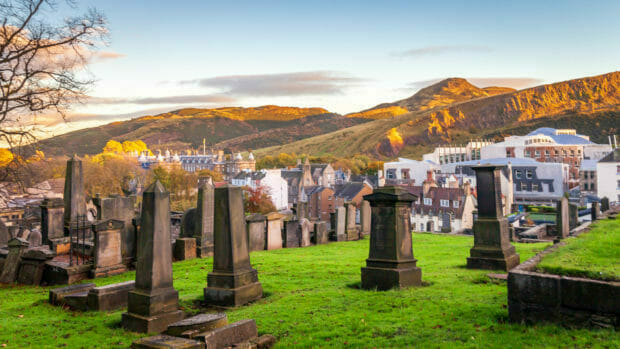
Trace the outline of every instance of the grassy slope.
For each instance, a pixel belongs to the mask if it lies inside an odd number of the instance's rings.
[[[491,283],[486,276],[487,272],[465,269],[464,265],[473,241],[472,237],[414,234],[414,253],[422,270],[425,287],[396,291],[379,292],[360,290],[360,269],[368,255],[368,239],[355,242],[345,242],[307,248],[254,252],[251,256],[253,265],[257,269],[266,297],[254,304],[227,311],[230,321],[246,318],[256,319],[260,333],[272,333],[278,338],[279,347],[344,347],[452,347],[456,346],[517,348],[533,346],[570,346],[578,347],[601,346],[616,347],[620,345],[620,336],[609,330],[567,329],[553,325],[526,326],[507,323],[506,283]],[[119,328],[121,311],[109,313],[80,313],[47,305],[48,288],[17,286],[0,286],[0,342],[12,347],[126,347],[139,335],[125,332]],[[207,272],[212,268],[212,259],[174,263],[175,288],[179,291],[182,307],[196,313],[196,303],[201,300]],[[524,261],[547,244],[517,244],[517,250]],[[134,273],[130,272],[119,276],[95,280],[98,285],[133,279]]]
[[[613,220],[604,220],[597,222],[595,227],[590,231],[575,238],[566,239],[566,245],[544,257],[537,267],[540,271],[561,275],[580,276],[605,280],[620,280],[620,219],[617,218]]]

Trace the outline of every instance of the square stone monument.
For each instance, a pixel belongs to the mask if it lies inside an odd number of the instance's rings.
[[[128,266],[132,265],[135,261],[136,251],[136,231],[132,225],[132,221],[136,216],[134,208],[136,197],[132,196],[127,197],[118,195],[114,195],[107,198],[96,197],[92,200],[97,208],[97,220],[106,221],[111,219],[123,221],[123,226],[121,230],[121,250],[123,263]]]
[[[605,197],[604,196],[601,200],[601,206],[600,204],[601,210],[601,212],[605,212],[609,210],[610,208],[610,202],[609,198]]]
[[[51,247],[56,244],[57,241],[64,238],[64,203],[62,198],[45,198],[40,205],[41,211],[41,223],[42,243]]]
[[[111,220],[100,221],[92,225],[94,236],[94,264],[91,273],[92,278],[105,277],[120,274],[128,270],[123,263],[122,254],[122,231],[124,227],[124,222],[119,220]]]
[[[387,290],[393,288],[403,288],[421,285],[421,269],[415,265],[417,261],[413,256],[412,243],[412,233],[410,219],[411,204],[416,200],[416,196],[411,194],[402,188],[394,186],[388,186],[375,190],[373,194],[364,196],[364,200],[368,200],[371,206],[372,218],[370,241],[369,257],[366,261],[366,266],[361,269],[362,288],[369,289]]]
[[[293,219],[285,222],[285,228],[286,226],[285,232],[284,247],[289,248],[300,247],[301,236],[301,232],[300,221],[295,219]]]
[[[503,215],[501,192],[500,172],[501,166],[486,165],[484,166],[475,166],[476,178],[478,209],[478,217],[473,226],[474,236],[474,246],[470,251],[470,255],[467,259],[467,268],[474,269],[509,270],[520,263],[519,255],[515,253],[515,248],[510,242],[510,236],[507,219]]]
[[[262,298],[262,286],[258,280],[257,271],[251,267],[245,223],[242,187],[226,185],[215,189],[214,201],[215,205],[214,212],[214,252],[213,271],[207,275],[207,286],[204,290],[204,297],[207,304],[223,306],[240,306]]]
[[[137,253],[135,289],[128,293],[128,311],[122,315],[122,326],[127,330],[144,333],[149,332],[160,332],[165,331],[168,325],[183,318],[183,312],[178,309],[178,292],[173,288],[172,255],[170,232],[170,209],[169,194],[160,182],[156,181],[144,191],[141,217],[137,243]]]

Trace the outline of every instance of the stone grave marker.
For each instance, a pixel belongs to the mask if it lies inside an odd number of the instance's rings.
[[[361,233],[364,235],[368,235],[370,234],[371,226],[371,208],[370,204],[367,200],[363,200],[361,203],[360,214],[360,221]]]
[[[276,212],[272,212],[267,215],[267,223],[266,246],[267,250],[279,249],[283,247],[282,231],[283,215]]]
[[[249,249],[251,253],[251,251],[266,250],[265,242],[266,243],[265,235],[266,227],[266,217],[263,215],[257,213],[246,217],[247,229],[247,236],[249,244]]]
[[[121,230],[121,251],[123,264],[130,265],[135,262],[136,248],[136,231],[133,226],[131,221],[136,217],[134,207],[135,207],[136,197],[132,196],[127,197],[116,195],[107,198],[96,197],[93,201],[97,209],[97,220],[106,221],[111,219],[118,220],[123,222],[123,226]]]
[[[578,206],[575,204],[569,203],[569,223],[570,229],[574,229],[575,228],[579,225],[578,218]]]
[[[251,267],[245,223],[242,187],[227,185],[215,189],[214,200],[215,204],[214,215],[214,254],[213,271],[207,276],[207,286],[204,290],[204,299],[207,304],[223,306],[237,306],[246,304],[262,298],[262,287],[258,279],[257,271]]]
[[[556,231],[557,237],[561,238],[565,238],[569,236],[570,232],[569,211],[569,202],[567,197],[563,196],[561,199],[556,202]]]
[[[64,238],[64,227],[63,223],[64,211],[64,203],[62,198],[45,198],[40,205],[41,211],[41,225],[42,243],[47,245],[52,246],[52,241]]]
[[[28,241],[20,238],[11,238],[8,243],[9,252],[6,259],[2,270],[0,274],[0,283],[13,283],[17,278],[20,265],[21,261],[22,254],[25,252],[29,245]]]
[[[174,259],[178,261],[187,260],[193,259],[197,257],[197,242],[195,238],[191,237],[192,238],[176,238],[174,245]]]
[[[160,182],[156,181],[144,191],[141,217],[137,243],[137,256],[135,289],[128,293],[128,311],[122,315],[122,324],[125,329],[136,332],[163,332],[169,324],[178,321],[183,317],[183,312],[178,309],[178,292],[173,288],[172,253],[170,242],[170,209],[169,194]]]
[[[121,244],[122,246],[122,231],[124,227],[124,222],[119,220],[109,219],[110,220],[100,221],[92,225],[94,237],[94,264],[90,274],[92,278],[105,277],[120,274],[128,270],[123,263]]]
[[[364,200],[368,200],[371,206],[372,220],[369,255],[365,266],[361,269],[362,288],[367,289],[387,290],[393,288],[403,288],[421,285],[421,269],[415,265],[417,261],[413,256],[410,216],[411,205],[417,198],[402,188],[395,186],[387,186],[375,190],[373,194],[364,196]]]
[[[467,259],[467,268],[474,269],[509,270],[520,263],[519,255],[515,253],[515,247],[510,243],[510,239],[507,219],[503,215],[503,210],[501,197],[500,166],[475,166],[478,198],[478,217],[474,222],[474,246],[470,251],[470,255]]]
[[[27,249],[21,256],[21,261],[17,278],[18,283],[29,285],[40,285],[42,280],[46,262],[52,259],[56,255],[46,245],[45,247],[31,248]]]
[[[315,244],[327,244],[329,241],[329,233],[328,229],[327,222],[319,221],[314,223],[314,240]]]
[[[600,204],[601,210],[601,212],[605,212],[609,210],[610,208],[610,202],[609,198],[605,197],[604,196],[601,200],[601,206]]]
[[[82,161],[75,155],[67,161],[64,191],[64,226],[69,226],[77,217],[86,215],[86,204],[84,190],[82,165]]]
[[[346,207],[336,207],[335,212],[334,219],[332,223],[332,228],[335,231],[336,241],[347,241],[346,226]]]
[[[306,247],[311,246],[311,232],[314,228],[314,224],[304,217],[300,222],[301,239],[300,243],[300,247]]]
[[[348,241],[357,240],[359,239],[359,234],[358,230],[356,226],[356,214],[357,208],[353,202],[345,202],[346,214],[346,233]]]
[[[203,178],[199,181],[196,223],[196,236],[199,249],[198,256],[202,258],[213,255],[214,231],[214,186]]]
[[[295,219],[290,220],[285,222],[285,230],[285,234],[284,247],[289,248],[300,247],[301,233],[300,221]]]
[[[591,221],[593,222],[597,220],[598,219],[599,211],[599,202],[598,202],[595,201],[591,203]]]

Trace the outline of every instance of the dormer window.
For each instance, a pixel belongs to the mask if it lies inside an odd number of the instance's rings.
[[[455,200],[453,202],[453,208],[459,208],[459,201]]]
[[[424,205],[431,206],[432,204],[432,198],[424,198]]]

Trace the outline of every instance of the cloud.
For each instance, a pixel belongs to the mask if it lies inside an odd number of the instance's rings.
[[[90,122],[100,123],[118,120],[126,120],[147,115],[155,115],[169,111],[170,107],[161,107],[159,108],[155,108],[145,109],[129,113],[119,114],[101,114],[79,113],[69,113],[64,119],[57,114],[47,114],[37,115],[34,121],[37,125],[50,127],[64,124]]]
[[[197,103],[220,104],[232,103],[236,101],[234,98],[217,94],[206,94],[202,95],[183,95],[159,97],[127,98],[114,98],[90,97],[87,101],[88,104],[137,104],[141,105],[158,104],[188,104]]]
[[[483,52],[490,52],[493,50],[487,46],[475,45],[435,45],[437,46],[430,45],[432,46],[427,46],[393,53],[392,55],[396,57],[415,57],[413,58],[428,56],[435,56],[445,54],[468,52],[480,53]]]
[[[223,93],[238,96],[290,96],[313,95],[323,95],[342,94],[344,90],[366,80],[347,75],[341,72],[329,71],[310,71],[308,72],[297,72],[273,74],[219,76],[210,78],[180,81],[181,84],[194,84],[202,87],[219,89]]]
[[[481,88],[493,86],[504,87],[509,87],[519,89],[536,86],[544,82],[542,79],[526,77],[471,77],[465,79],[472,84]],[[407,84],[406,90],[410,91],[412,89],[420,89],[434,84],[445,79],[446,78],[436,78],[438,79],[433,79],[417,81]]]
[[[94,62],[99,62],[116,59],[121,58],[126,56],[123,54],[111,51],[101,51],[99,52],[93,53],[91,59]]]

